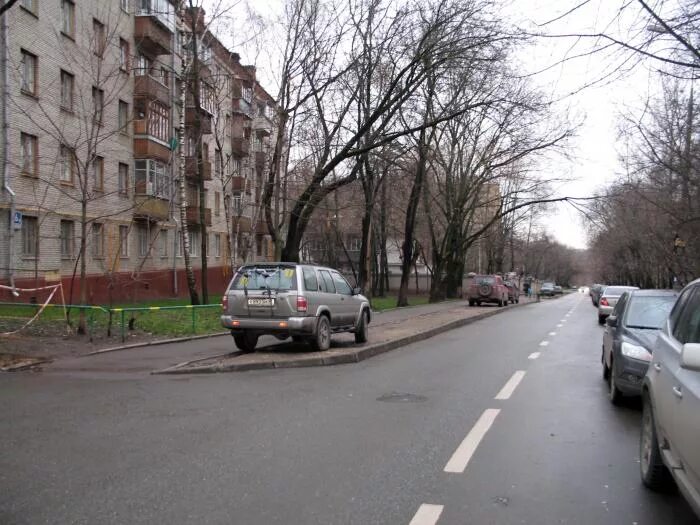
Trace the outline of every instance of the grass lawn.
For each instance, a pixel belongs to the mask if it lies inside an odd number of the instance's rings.
[[[386,297],[375,297],[371,299],[371,304],[373,309],[379,311],[396,308],[397,296],[388,296]],[[414,306],[426,304],[429,302],[428,296],[409,296],[408,301],[410,306]]]

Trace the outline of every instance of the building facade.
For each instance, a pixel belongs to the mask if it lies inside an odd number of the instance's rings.
[[[181,212],[180,173],[184,174],[186,204],[185,211],[192,264],[198,277],[201,266],[201,240],[206,232],[209,293],[220,293],[236,263],[272,258],[271,247],[258,205],[263,177],[268,165],[270,135],[273,131],[274,101],[257,82],[254,68],[240,64],[240,56],[231,52],[205,28],[203,10],[184,20],[169,0],[22,0],[4,15],[2,27],[2,190],[0,194],[0,283],[28,288],[63,281],[66,300],[78,298],[80,258],[84,256],[88,302],[97,303],[186,295]],[[193,70],[193,48],[197,47],[198,67]],[[195,73],[200,97],[192,96]]]

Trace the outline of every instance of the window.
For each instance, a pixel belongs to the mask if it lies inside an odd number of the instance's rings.
[[[164,164],[155,160],[150,159],[148,160],[134,160],[135,194],[143,194],[164,199],[169,199],[170,195],[170,176],[169,172]]]
[[[148,127],[148,134],[164,142],[168,142],[170,138],[170,122],[169,118],[170,114],[169,109],[164,105],[158,102],[152,101],[149,108]]]
[[[149,238],[148,231],[147,227],[143,226],[139,226],[137,229],[138,236],[139,256],[142,257],[147,257],[149,250]]]
[[[695,343],[700,343],[700,286],[696,286],[688,292],[686,300],[679,317],[673,333],[674,337],[678,340],[680,344]]]
[[[120,0],[120,4],[121,8],[124,12],[129,13],[130,11],[130,0]]]
[[[92,87],[92,97],[94,113],[93,116],[94,120],[98,123],[101,123],[102,121],[104,106],[104,91],[96,87]]]
[[[161,67],[160,74],[160,81],[163,85],[168,86],[169,86],[169,77],[170,77],[168,69],[165,67]]]
[[[150,59],[144,55],[138,54],[136,58],[135,76],[144,76],[149,74],[151,69],[152,64]]]
[[[214,212],[215,216],[219,216],[220,214],[220,210],[221,204],[220,200],[221,195],[219,192],[215,192],[214,195]]]
[[[352,238],[348,240],[348,245],[347,247],[348,251],[360,251],[361,247],[361,239],[359,238]]]
[[[160,257],[165,258],[168,256],[168,230],[161,228],[159,236],[159,249]]]
[[[72,38],[74,37],[75,29],[75,6],[73,0],[61,0],[62,16],[62,32],[66,35]]]
[[[232,172],[234,176],[241,176],[241,164],[240,159],[234,158],[231,160]]]
[[[176,249],[176,257],[183,257],[183,238],[182,231],[178,230],[176,233],[177,244]]]
[[[38,217],[24,216],[22,220],[22,224],[21,228],[22,234],[22,255],[26,257],[37,257],[38,253]]]
[[[37,152],[38,140],[36,136],[30,135],[25,133],[21,133],[21,169],[24,174],[32,176],[37,176]]]
[[[320,285],[321,291],[328,293],[335,293],[335,287],[333,283],[333,280],[329,272],[322,269],[319,273],[321,278],[319,283]]]
[[[118,170],[118,190],[119,194],[124,195],[128,195],[129,185],[129,169],[128,165],[123,163],[119,163]]]
[[[30,53],[25,50],[21,50],[21,68],[20,72],[21,76],[21,91],[26,94],[36,96],[37,92],[37,81],[36,83],[37,76],[38,60],[36,56]]]
[[[242,98],[249,103],[252,102],[253,91],[251,87],[243,87],[242,92]]]
[[[137,11],[137,15],[150,15],[154,16],[171,31],[175,32],[175,15],[174,8],[169,0],[140,0],[140,6]]]
[[[61,77],[61,107],[65,110],[69,111],[73,111],[74,87],[74,76],[67,72],[62,70],[60,75]]]
[[[128,103],[122,100],[119,100],[118,115],[118,122],[119,128],[122,133],[128,133],[128,118],[129,108]]]
[[[221,256],[221,234],[217,232],[214,236],[214,254],[217,258]]]
[[[69,220],[61,220],[60,225],[60,235],[61,257],[64,258],[69,259],[73,257],[74,247],[74,222]]]
[[[311,268],[306,268],[306,266],[303,270],[304,285],[306,291],[318,291],[318,283],[315,270]]]
[[[120,69],[123,71],[128,71],[129,69],[130,53],[130,49],[129,42],[120,37]]]
[[[129,226],[125,225],[119,225],[119,256],[123,258],[127,258],[129,254]]]
[[[60,182],[67,184],[73,184],[74,180],[74,169],[75,165],[73,151],[68,147],[64,145],[60,146],[61,165]]]
[[[233,196],[233,213],[237,215],[241,215],[243,211],[242,200],[242,195],[239,193],[234,193]]]
[[[223,169],[221,151],[217,149],[215,149],[215,173],[217,177],[221,177]]]
[[[99,57],[103,57],[106,47],[106,34],[105,25],[98,20],[93,18],[93,39],[94,37],[93,48],[94,54]]]
[[[94,258],[100,258],[104,256],[104,225],[101,223],[92,223],[92,254]]]
[[[102,191],[104,188],[104,159],[101,157],[95,157],[92,163],[91,168],[91,172],[93,187],[94,190]]]
[[[339,273],[333,272],[332,274],[336,289],[337,293],[344,295],[352,295],[352,290],[347,282]]]
[[[20,6],[36,15],[37,13],[37,0],[21,0]]]
[[[191,230],[188,230],[189,242],[189,254],[192,256],[198,256],[199,251],[199,247],[201,243],[200,239],[200,235],[199,231],[195,231]]]

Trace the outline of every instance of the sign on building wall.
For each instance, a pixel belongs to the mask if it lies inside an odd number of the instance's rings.
[[[22,212],[18,211],[14,211],[12,217],[13,230],[20,230],[22,226],[22,220],[23,216]]]

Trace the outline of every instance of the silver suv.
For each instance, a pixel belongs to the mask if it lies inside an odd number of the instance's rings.
[[[640,454],[641,475],[644,484],[653,489],[663,488],[668,481],[670,472],[683,494],[700,518],[700,446],[698,440],[700,433],[700,278],[689,285],[682,291],[662,329],[654,346],[650,365],[643,384],[643,409]]]
[[[368,338],[368,325],[371,321],[370,302],[361,294],[359,289],[353,289],[339,272],[330,268],[296,263],[267,263],[242,266],[233,277],[222,299],[223,313],[221,317],[222,325],[230,330],[238,348],[247,352],[253,351],[260,335],[272,335],[281,340],[291,337],[295,342],[309,342],[314,350],[322,351],[330,348],[331,333],[346,332],[355,333],[355,343],[365,343]]]

